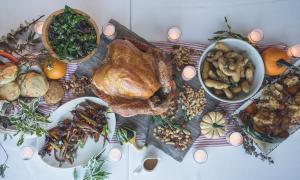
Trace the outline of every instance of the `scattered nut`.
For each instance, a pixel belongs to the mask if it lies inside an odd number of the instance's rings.
[[[184,66],[194,64],[191,59],[191,56],[198,55],[202,54],[201,53],[200,51],[197,51],[193,49],[187,48],[183,46],[181,46],[175,45],[177,46],[173,46],[173,49],[171,53],[173,61],[175,62],[177,70],[182,70]]]
[[[190,120],[198,114],[202,113],[203,110],[206,104],[206,101],[205,94],[203,89],[195,90],[191,87],[186,85],[183,86],[183,90],[179,95],[180,99],[183,105],[183,108],[186,112],[189,119]]]
[[[85,88],[89,87],[90,86],[90,82],[88,78],[84,76],[78,78],[74,75],[72,75],[69,81],[64,81],[63,83],[63,87],[65,91],[68,91],[72,93],[77,96],[81,96],[85,94]]]
[[[164,126],[157,126],[153,131],[153,136],[157,139],[166,144],[174,146],[175,148],[183,151],[187,149],[190,144],[192,143],[192,139],[190,131],[189,131],[186,129],[177,128],[175,129],[171,129],[170,127]]]

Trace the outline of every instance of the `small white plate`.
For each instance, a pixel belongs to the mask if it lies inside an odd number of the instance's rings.
[[[107,142],[103,146],[104,138],[101,134],[97,143],[95,143],[93,139],[89,137],[86,143],[83,148],[78,147],[77,156],[74,160],[73,164],[63,163],[61,167],[59,167],[59,162],[55,159],[53,150],[50,157],[48,154],[41,158],[45,163],[53,167],[62,168],[70,168],[79,166],[87,163],[93,156],[97,155],[103,151],[109,142]],[[51,114],[49,118],[51,122],[48,129],[55,127],[59,121],[66,119],[72,119],[73,117],[70,111],[74,110],[77,105],[86,100],[92,101],[101,105],[108,106],[105,102],[98,98],[94,97],[82,97],[70,101],[64,104],[57,109]],[[116,122],[115,113],[107,113],[107,120],[109,132],[108,135],[108,139],[111,140],[113,136],[115,131]],[[45,136],[37,139],[37,145],[39,151],[45,143]]]

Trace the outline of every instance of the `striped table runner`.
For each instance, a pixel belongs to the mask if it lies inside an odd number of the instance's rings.
[[[204,44],[192,43],[182,42],[178,43],[164,42],[153,42],[152,44],[166,52],[171,52],[174,45],[179,45],[199,51],[203,52],[207,47],[208,46]],[[203,147],[220,146],[227,146],[229,145],[226,140],[225,136],[218,139],[209,139],[202,135],[197,138],[197,139],[194,143],[194,147],[199,147],[199,146]],[[60,104],[61,105],[77,97],[68,92],[65,92],[65,94],[64,98],[59,105],[52,106],[47,105],[43,100],[42,100],[41,104],[39,108],[41,112],[45,114],[49,114],[59,107]],[[231,114],[242,104],[240,103],[231,104],[225,103],[220,103],[218,107],[217,106],[217,110],[224,109],[229,113],[227,114]],[[78,66],[77,64],[69,64],[68,63],[66,76],[64,78],[60,80],[61,82],[64,80],[69,80],[72,75],[76,70]],[[282,49],[286,49],[287,47],[288,46],[282,43],[275,43],[277,44],[272,44],[258,45],[259,52],[260,51],[271,46],[275,46]],[[192,62],[191,63],[195,66],[200,56],[192,56],[191,58]],[[229,124],[227,130],[229,132],[233,130],[235,128],[233,124]],[[137,140],[140,141],[144,142],[145,141],[144,137],[138,136],[137,135]],[[115,135],[111,142],[116,144],[117,140]],[[229,120],[229,116],[225,117]],[[117,126],[119,125],[117,122]]]

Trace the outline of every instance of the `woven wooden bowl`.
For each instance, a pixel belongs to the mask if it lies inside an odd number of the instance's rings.
[[[59,59],[64,62],[67,63],[75,63],[75,64],[83,62],[91,58],[96,52],[97,48],[94,49],[91,53],[84,57],[80,59],[69,60],[61,59],[58,56],[54,51],[50,44],[48,36],[49,27],[52,21],[53,17],[54,17],[64,12],[64,8],[60,10],[56,11],[49,15],[45,21],[43,26],[42,33],[42,41],[44,46],[50,55],[54,58]],[[100,35],[98,27],[95,21],[87,14],[79,10],[75,9],[72,8],[73,11],[86,17],[90,24],[92,25],[96,32],[96,42],[97,46],[99,45],[100,41]]]

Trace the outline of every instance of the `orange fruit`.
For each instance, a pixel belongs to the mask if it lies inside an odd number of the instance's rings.
[[[56,59],[50,58],[48,59],[46,59],[43,64],[43,70],[46,76],[50,79],[59,79],[64,77],[66,73],[67,69],[67,65],[64,63]]]
[[[268,48],[261,53],[263,54],[261,54],[264,61],[265,71],[266,74],[270,76],[275,76],[280,75],[285,72],[287,68],[285,66],[281,66],[277,65],[277,61],[281,59],[285,60],[285,61],[289,62],[289,58],[286,52],[286,51],[276,48],[272,47],[270,48]]]

